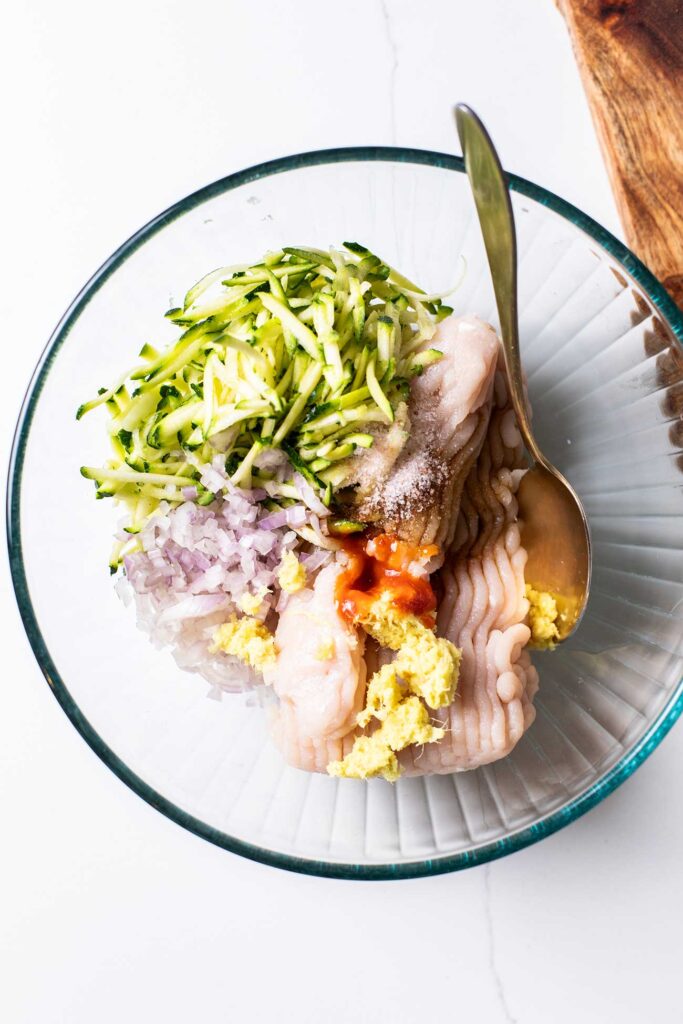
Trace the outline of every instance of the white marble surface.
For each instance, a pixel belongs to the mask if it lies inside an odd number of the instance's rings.
[[[0,852],[0,1019],[12,1024],[137,1024],[142,1021],[331,1024],[442,1019],[526,1024],[679,1021],[682,814],[679,794],[683,728],[676,729],[635,776],[591,814],[550,839],[510,858],[456,875],[401,883],[344,883],[290,875],[236,858],[180,830],[129,792],[83,744],[48,691],[29,651],[3,563],[0,581],[0,618],[4,664],[0,726],[0,799],[4,814]],[[3,200],[3,401],[0,405],[0,442],[4,462],[25,382],[52,327],[76,290],[112,249],[159,209],[209,180],[260,160],[296,151],[343,144],[396,143],[444,150],[454,146],[448,105],[464,98],[485,115],[509,168],[558,192],[616,231],[618,223],[564,27],[550,0],[349,0],[345,3],[125,0],[105,8],[78,0],[32,0],[12,6],[1,65],[5,154],[0,170]]]

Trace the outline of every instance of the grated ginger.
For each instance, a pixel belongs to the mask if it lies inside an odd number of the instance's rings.
[[[397,652],[393,662],[382,666],[373,676],[368,685],[365,708],[357,717],[358,726],[366,729],[374,720],[379,724],[371,734],[357,736],[350,752],[343,760],[332,762],[327,766],[328,774],[340,777],[365,779],[380,775],[388,781],[395,781],[400,775],[400,767],[396,754],[410,745],[436,742],[444,737],[444,729],[432,726],[426,705],[434,709],[446,706],[452,702],[456,688],[461,652],[449,641],[438,637],[414,616],[401,614],[392,604],[390,595],[385,595],[373,603],[369,611],[358,619],[360,623],[380,644]]]
[[[558,626],[559,612],[556,599],[551,593],[539,591],[527,584],[525,588],[525,596],[529,602],[529,624],[531,631],[531,644],[538,649],[553,649],[560,636]]]
[[[447,639],[438,637],[415,616],[403,614],[392,605],[389,593],[373,603],[368,613],[362,616],[359,621],[363,628],[383,646],[398,652],[393,664],[397,674],[401,676],[414,694],[423,698],[429,707],[434,709],[449,705],[452,701],[457,683],[461,652]]]
[[[249,616],[255,615],[261,607],[265,596],[267,592],[267,588],[263,587],[256,593],[250,593],[246,590],[240,597],[238,603],[242,611]]]
[[[233,616],[229,621],[220,625],[214,633],[214,641],[210,649],[211,653],[223,652],[238,658],[257,671],[262,672],[265,667],[276,661],[276,650],[274,637],[263,623],[256,619],[248,616],[238,618]]]
[[[295,593],[304,588],[306,584],[306,571],[304,566],[300,563],[293,551],[287,551],[283,556],[278,573],[278,581],[282,589],[288,593]]]

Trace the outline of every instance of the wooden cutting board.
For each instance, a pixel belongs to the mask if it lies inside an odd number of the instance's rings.
[[[567,23],[628,243],[665,286],[683,310],[683,0],[555,0]]]

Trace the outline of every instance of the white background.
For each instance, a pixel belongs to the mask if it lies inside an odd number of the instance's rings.
[[[510,1024],[681,1021],[679,974],[683,821],[680,775],[683,728],[676,729],[632,780],[586,817],[562,832],[506,860],[455,875],[398,883],[347,883],[295,876],[240,859],[182,831],[127,790],[86,747],[55,702],[31,657],[3,563],[0,584],[3,665],[0,725],[0,976],[0,1019],[10,1024],[72,1024],[262,1022],[334,1024],[435,1019]],[[369,142],[453,150],[450,104],[466,99],[485,116],[509,168],[560,193],[618,233],[618,222],[563,22],[550,0],[344,0],[340,3],[237,0],[122,0],[106,6],[80,0],[22,0],[5,21],[0,85],[3,102],[2,220],[3,356],[0,443],[4,462],[25,384],[47,336],[76,290],[117,245],[160,209],[209,181],[261,160],[308,149]]]

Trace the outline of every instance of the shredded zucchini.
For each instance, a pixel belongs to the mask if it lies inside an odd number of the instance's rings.
[[[344,475],[343,463],[358,449],[372,446],[371,423],[393,423],[395,407],[406,398],[409,379],[442,356],[428,345],[438,322],[449,310],[438,295],[428,295],[359,243],[344,243],[345,252],[293,246],[266,255],[260,264],[218,268],[203,277],[186,293],[183,303],[164,315],[181,330],[176,340],[164,349],[148,343],[141,348],[139,362],[110,388],[101,388],[96,397],[80,406],[76,418],[101,405],[110,411],[111,458],[100,467],[83,467],[82,474],[95,482],[97,497],[114,497],[128,504],[131,520],[126,529],[133,537],[162,500],[174,504],[183,500],[182,489],[192,485],[203,504],[215,497],[200,481],[202,472],[220,452],[233,485],[266,487],[270,499],[295,500],[300,497],[294,484],[264,480],[259,476],[259,455],[267,448],[283,448],[293,466],[328,505]]]

